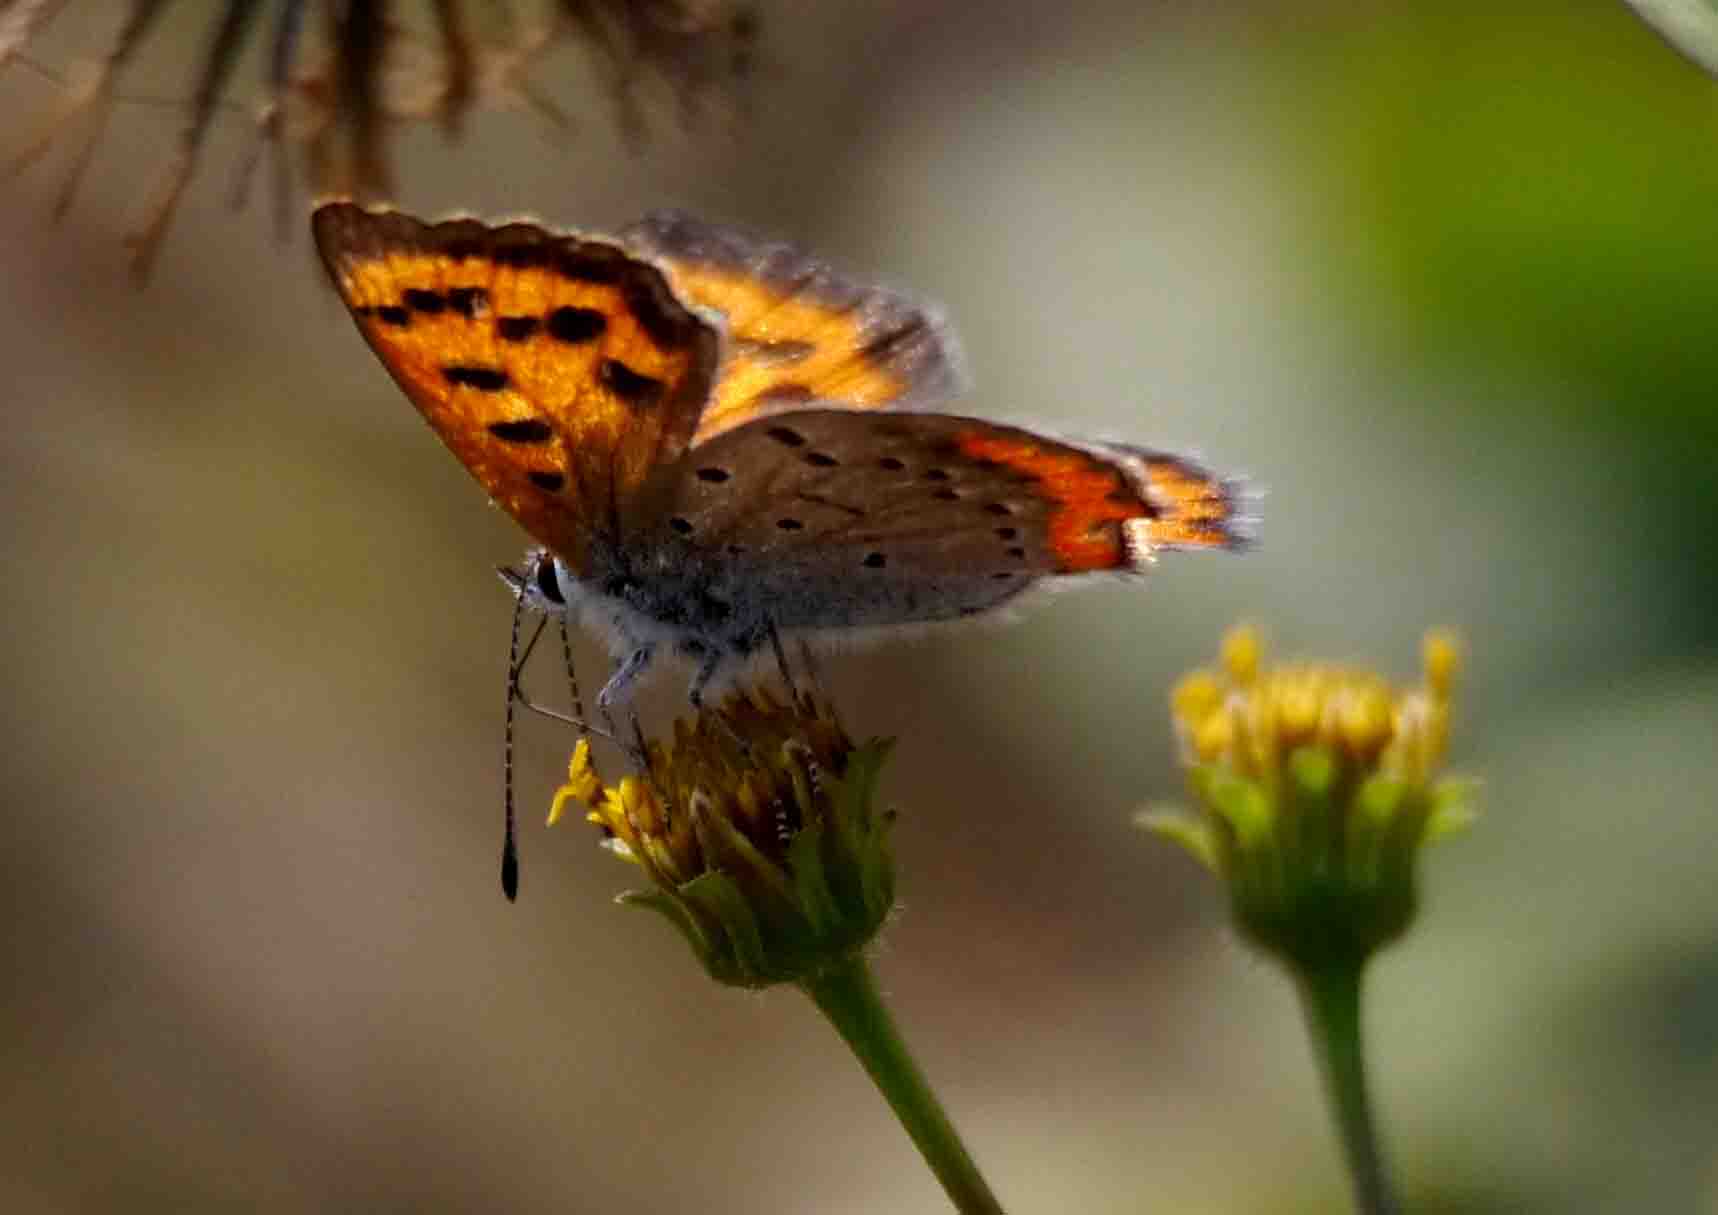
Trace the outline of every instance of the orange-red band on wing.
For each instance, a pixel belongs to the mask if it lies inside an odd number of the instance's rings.
[[[1034,443],[1030,440],[969,431],[956,438],[963,453],[976,460],[989,460],[1035,478],[1039,490],[1057,503],[1049,521],[1048,542],[1060,572],[1070,573],[1112,569],[1127,563],[1120,522],[1148,515],[1151,511],[1128,486],[1120,471],[1104,466],[1086,453]]]
[[[1079,573],[1128,567],[1138,561],[1122,525],[1142,519],[1146,550],[1237,547],[1241,542],[1235,496],[1229,485],[1180,458],[1126,450],[1116,452],[1116,465],[1107,464],[1100,455],[1021,438],[970,431],[956,437],[962,452],[972,458],[998,463],[1033,478],[1040,493],[1054,502],[1048,528],[1048,544],[1061,573]],[[1144,498],[1122,466],[1123,460],[1144,470]]]

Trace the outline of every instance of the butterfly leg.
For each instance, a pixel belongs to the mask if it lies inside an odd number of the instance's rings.
[[[572,716],[580,722],[581,733],[589,735],[589,728],[583,721],[585,714],[583,698],[574,663],[570,635],[564,613],[560,622],[560,635],[564,665],[568,680],[573,712]]]
[[[694,649],[683,652],[701,655],[700,662],[688,690],[688,700],[696,711],[703,717],[705,706],[704,691],[728,656],[726,652],[713,646],[699,645]],[[751,745],[737,731],[731,720],[720,711],[708,715],[737,747],[741,755],[750,758],[752,754]]]
[[[811,690],[816,699],[820,700],[834,714],[834,707],[822,677],[821,667],[817,660],[811,643],[802,637],[799,643],[799,654],[801,666],[805,671],[811,686]]]
[[[625,658],[599,693],[597,699],[599,707],[605,711],[623,702],[630,697],[631,686],[649,666],[654,656],[654,647],[646,645],[635,649]]]
[[[767,625],[767,635],[772,647],[778,670],[790,699],[796,706],[799,702],[799,692],[788,663],[784,647],[778,630],[772,620]]]
[[[534,633],[510,668],[509,688],[510,700],[532,714],[575,728],[582,735],[593,735],[615,743],[619,741],[611,718],[606,731],[591,724],[585,716],[582,699],[570,661],[570,644],[563,624],[563,649],[569,660],[568,670],[574,711],[569,714],[537,702],[525,690],[521,682],[523,671],[546,625],[546,621],[540,621]]]
[[[704,650],[700,661],[687,692],[688,700],[694,709],[701,711],[704,706],[704,691],[722,665],[723,653],[713,647]]]

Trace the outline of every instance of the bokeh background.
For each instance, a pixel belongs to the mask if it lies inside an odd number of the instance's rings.
[[[744,105],[628,139],[576,44],[544,56],[531,75],[575,122],[567,133],[522,113],[481,112],[451,149],[425,124],[397,132],[398,203],[421,213],[521,214],[600,230],[667,204],[776,233],[945,303],[976,371],[970,411],[1194,450],[1264,487],[1262,543],[1244,558],[1170,558],[1150,584],[1050,597],[1020,621],[831,659],[827,675],[853,727],[902,739],[890,776],[904,904],[877,963],[910,1040],[1011,1211],[1286,1213],[1342,1210],[1346,1191],[1289,989],[1231,939],[1217,886],[1129,817],[1180,792],[1165,696],[1176,673],[1209,660],[1228,621],[1258,622],[1279,654],[1359,660],[1409,678],[1426,625],[1455,624],[1471,644],[1453,765],[1485,780],[1481,825],[1428,857],[1423,919],[1374,972],[1371,1036],[1387,1142],[1416,1212],[1718,1212],[1718,779],[1718,88],[1614,1],[896,3],[765,4]],[[490,571],[524,544],[398,395],[322,282],[302,231],[278,248],[263,208],[230,214],[226,185],[251,136],[243,118],[222,116],[147,290],[128,285],[122,242],[182,120],[174,109],[122,103],[70,216],[47,225],[72,145],[0,188],[0,511],[4,517],[4,1001],[0,1014],[0,1207],[10,1212],[315,1211],[940,1212],[945,1200],[856,1064],[797,994],[717,991],[660,923],[609,902],[634,877],[579,826],[539,826],[571,739],[543,722],[521,730],[524,892],[511,907],[496,888],[507,596]],[[172,8],[124,91],[182,100],[216,7]],[[30,53],[58,70],[103,51],[121,7],[71,4]],[[19,147],[61,101],[59,86],[16,63],[0,79],[0,132]],[[666,721],[684,685],[661,676],[645,698],[651,721]],[[241,68],[228,92],[248,104],[258,75]]]

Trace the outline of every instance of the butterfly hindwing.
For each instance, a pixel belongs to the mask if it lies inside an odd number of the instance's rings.
[[[708,569],[713,596],[759,606],[781,627],[863,626],[960,617],[991,609],[1043,577],[1142,569],[1161,547],[1233,547],[1236,503],[1231,487],[1177,457],[1110,445],[1074,445],[979,419],[937,414],[897,414],[813,409],[754,420],[689,450],[675,468],[665,469],[635,501],[636,513],[625,521],[628,546],[640,552],[666,552],[675,568]]]
[[[960,355],[948,326],[936,311],[896,291],[855,281],[789,245],[766,241],[733,229],[706,224],[680,213],[663,212],[650,215],[625,232],[627,246],[658,261],[681,299],[721,315],[726,329],[721,369],[695,438],[700,443],[757,417],[821,406],[854,410],[930,408],[958,395],[964,386]]]
[[[332,278],[369,344],[414,404],[485,489],[540,542],[577,564],[594,532],[612,533],[620,505],[656,468],[674,461],[689,444],[713,383],[717,357],[717,332],[678,300],[658,269],[613,244],[516,224],[493,227],[468,219],[429,225],[402,214],[331,202],[314,216],[315,239]]]

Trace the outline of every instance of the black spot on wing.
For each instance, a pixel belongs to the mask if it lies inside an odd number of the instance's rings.
[[[410,313],[407,308],[397,305],[384,305],[375,309],[375,315],[384,322],[390,325],[398,327],[404,327],[410,325]]]
[[[504,316],[497,318],[496,329],[498,336],[509,342],[523,342],[535,334],[541,323],[535,316]]]
[[[699,480],[709,483],[718,484],[728,481],[732,475],[726,470],[716,467],[704,467],[698,469],[695,474]]]
[[[507,373],[501,369],[489,367],[464,365],[447,365],[442,368],[444,377],[451,385],[469,387],[488,392],[499,391],[507,387],[509,380]]]
[[[795,448],[803,446],[807,441],[804,436],[792,428],[783,426],[776,426],[768,429],[766,433],[769,437],[786,446]]]
[[[660,398],[665,388],[664,381],[636,372],[618,359],[604,359],[599,367],[599,380],[617,397],[630,406],[637,408],[646,408],[655,404]]]
[[[432,315],[441,313],[447,306],[446,299],[438,292],[415,288],[408,288],[403,293],[403,301],[406,307],[412,311]]]
[[[552,337],[562,342],[572,344],[588,342],[602,335],[607,327],[607,319],[601,311],[571,306],[562,306],[549,313],[546,322],[546,331]]]
[[[469,286],[452,288],[446,293],[447,305],[451,310],[468,319],[475,319],[488,313],[488,293],[483,287]]]
[[[526,444],[534,444],[546,442],[553,437],[553,429],[545,422],[539,419],[522,419],[490,423],[487,428],[492,435],[507,442]]]
[[[533,470],[528,473],[529,479],[540,488],[549,492],[558,492],[565,486],[565,476],[558,472]]]

